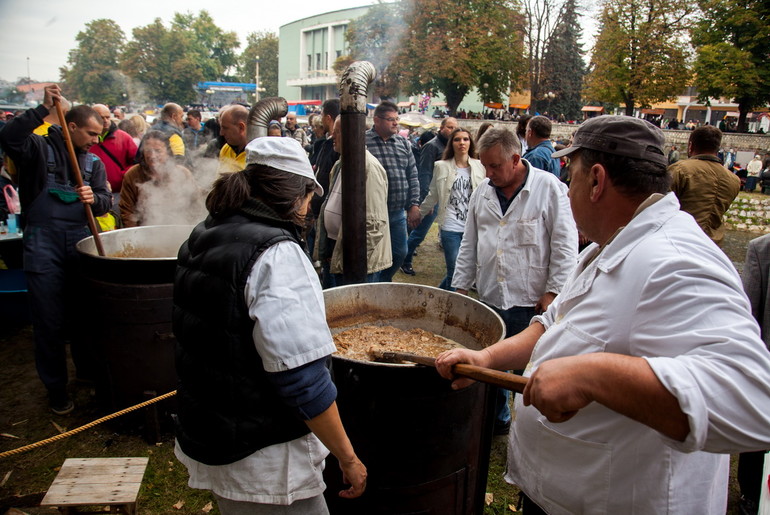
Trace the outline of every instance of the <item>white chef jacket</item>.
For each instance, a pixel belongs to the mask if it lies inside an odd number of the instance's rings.
[[[480,300],[501,309],[508,309],[515,306],[534,306],[545,292],[559,293],[570,271],[574,268],[577,257],[578,234],[567,196],[567,187],[552,174],[532,167],[526,160],[522,160],[529,171],[525,184],[504,215],[494,187],[486,179],[472,192],[466,226],[456,263],[452,284],[453,288],[468,290],[475,282]]]
[[[690,215],[681,212],[675,195],[670,193],[638,214],[592,262],[584,266],[599,249],[595,243],[584,251],[559,296],[542,316],[534,317],[547,329],[535,346],[526,376],[542,362],[562,356],[605,352],[644,357],[665,387],[673,394],[688,417],[691,430],[685,442],[678,442],[594,402],[563,423],[549,423],[534,407],[524,407],[518,396],[515,422],[510,435],[507,481],[517,484],[549,514],[599,513],[682,514],[725,514],[730,457],[726,453],[770,448],[770,355],[762,342],[738,275],[729,259],[699,228]]]
[[[296,242],[282,241],[266,249],[254,264],[245,289],[250,316],[256,320],[253,337],[266,371],[275,372],[295,368],[329,355],[336,351],[325,317],[325,308],[322,291],[317,274],[308,258]],[[210,490],[221,496],[232,500],[268,504],[288,505],[295,501],[314,497],[326,490],[323,479],[324,459],[330,453],[312,432],[294,440],[269,446],[233,463],[219,466],[206,465],[186,456],[177,443],[175,450],[176,457],[189,469],[189,487]]]

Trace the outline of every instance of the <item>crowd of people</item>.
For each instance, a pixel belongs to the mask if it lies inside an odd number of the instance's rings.
[[[354,451],[339,416],[328,357],[336,350],[325,317],[322,289],[345,284],[342,177],[353,172],[365,174],[367,282],[391,282],[396,273],[415,275],[414,254],[432,224],[437,222],[446,268],[440,288],[476,297],[500,315],[506,330],[505,339],[479,352],[456,348],[437,357],[437,371],[459,389],[469,384],[452,373],[453,364],[468,363],[525,374],[529,379],[524,394],[516,397],[513,422],[507,395],[497,392],[494,432],[510,438],[506,480],[521,487],[525,513],[725,512],[730,453],[741,453],[741,487],[747,503],[756,503],[762,453],[770,441],[770,363],[767,295],[770,236],[750,245],[744,282],[719,247],[723,237],[722,216],[740,190],[740,181],[720,156],[722,133],[715,126],[696,127],[690,134],[685,159],[664,154],[664,132],[641,118],[602,115],[582,123],[569,142],[552,142],[552,123],[546,116],[521,116],[515,130],[489,123],[473,131],[455,117],[444,117],[436,133],[402,134],[397,105],[384,100],[374,109],[372,126],[360,134],[343,134],[339,99],[328,99],[302,128],[293,112],[268,124],[266,137],[248,140],[248,107],[234,103],[203,124],[201,112],[166,103],[154,125],[101,105],[71,107],[63,120],[53,117],[55,104],[66,105],[58,85],[50,85],[40,106],[18,115],[0,130],[0,142],[21,198],[25,269],[32,303],[36,364],[54,414],[71,413],[65,350],[68,310],[84,308],[78,293],[75,243],[89,234],[82,205],[87,203],[105,228],[177,223],[196,225],[180,250],[175,283],[173,325],[178,344],[179,404],[176,455],[189,471],[191,487],[212,490],[222,513],[326,513],[321,463],[330,452],[338,458],[348,488],[339,495],[356,498],[366,490],[367,470]],[[365,143],[365,170],[349,170],[339,155],[354,139]],[[77,183],[64,141],[71,140],[84,181]],[[79,365],[75,340],[72,359]]]

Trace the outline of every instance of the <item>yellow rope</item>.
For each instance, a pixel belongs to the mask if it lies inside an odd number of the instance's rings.
[[[17,454],[23,453],[28,451],[68,437],[95,426],[106,421],[110,420],[168,398],[176,395],[177,391],[175,390],[141,403],[106,416],[74,429],[44,440],[18,448],[0,453],[0,459]]]

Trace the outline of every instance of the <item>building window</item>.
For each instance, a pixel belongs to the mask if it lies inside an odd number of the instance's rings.
[[[336,50],[336,58],[339,59],[341,57],[342,53],[342,51],[340,50]]]
[[[307,71],[311,71],[312,69],[312,56],[313,55],[309,54],[307,56]]]
[[[318,53],[316,55],[316,68],[314,69],[318,70],[322,69],[321,64],[321,55],[322,54]]]
[[[328,63],[328,51],[324,53],[324,60],[325,66],[322,68],[327,69],[329,68]]]

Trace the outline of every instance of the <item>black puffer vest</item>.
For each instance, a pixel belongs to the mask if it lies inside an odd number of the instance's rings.
[[[252,201],[243,212],[221,220],[209,218],[194,229],[189,239],[180,249],[174,287],[173,329],[178,341],[176,365],[179,382],[177,439],[185,454],[205,464],[220,465],[235,462],[267,446],[296,439],[308,433],[309,429],[277,396],[269,383],[252,338],[253,321],[249,317],[244,296],[244,289],[253,264],[264,250],[281,241],[290,240],[302,244],[295,225],[280,219],[263,204]]]

